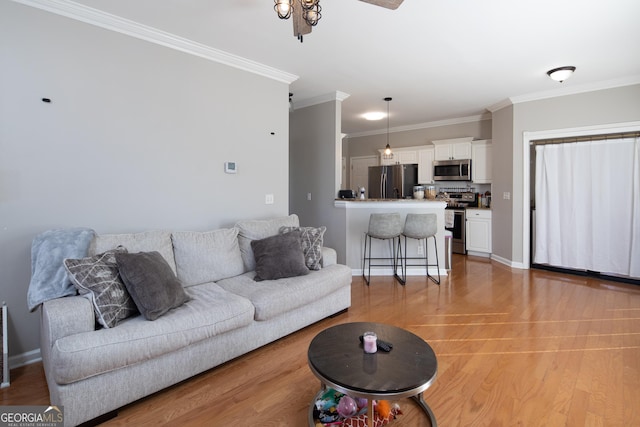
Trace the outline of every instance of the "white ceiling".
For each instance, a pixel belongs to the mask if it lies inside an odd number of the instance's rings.
[[[293,35],[292,22],[278,19],[271,0],[76,0],[80,4],[112,14],[299,76],[290,86],[295,105],[338,91],[351,95],[342,103],[342,131],[351,135],[364,134],[386,129],[386,121],[366,122],[360,114],[375,110],[387,111],[383,97],[392,96],[390,124],[392,129],[475,116],[507,101],[525,100],[629,84],[640,83],[640,0],[486,0],[405,0],[398,10],[392,11],[355,0],[321,0],[322,19],[301,44]],[[548,69],[572,64],[578,68],[573,77],[559,84],[545,76]]]

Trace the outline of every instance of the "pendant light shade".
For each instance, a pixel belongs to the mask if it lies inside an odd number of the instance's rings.
[[[281,19],[287,19],[292,16],[293,10],[293,0],[274,0],[275,6],[274,4],[274,9],[277,13],[278,17]]]

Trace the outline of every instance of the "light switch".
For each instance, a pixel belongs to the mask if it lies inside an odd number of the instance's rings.
[[[504,192],[503,195],[503,199],[506,200],[510,200],[510,192]]]
[[[312,200],[312,194],[313,193],[309,192],[307,194],[307,200],[310,201]]]
[[[265,204],[274,204],[274,195],[272,194],[266,194],[265,197]]]

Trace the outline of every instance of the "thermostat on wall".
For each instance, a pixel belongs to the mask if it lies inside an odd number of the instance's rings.
[[[237,167],[236,162],[226,162],[224,163],[225,173],[233,174],[237,173]]]

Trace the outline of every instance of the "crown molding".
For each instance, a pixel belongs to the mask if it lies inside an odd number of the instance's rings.
[[[302,100],[293,102],[293,108],[296,109],[303,108],[328,102],[334,101],[338,101],[342,102],[351,95],[340,91],[333,92]]]
[[[389,133],[393,133],[417,130],[429,128],[454,125],[459,124],[489,120],[492,118],[490,113],[484,113],[484,114],[444,120],[422,123],[411,125],[389,128]],[[348,138],[363,137],[388,133],[386,128],[376,130],[352,133],[347,135]]]
[[[573,86],[565,86],[558,89],[551,90],[511,97],[494,104],[487,108],[492,113],[510,105],[546,99],[563,96],[572,95],[609,89],[640,84],[640,75],[637,75],[624,78]]]
[[[540,92],[518,96],[511,97],[510,100],[514,104],[539,100],[561,96],[571,95],[626,86],[640,84],[640,75],[623,78],[598,82],[594,83],[571,86],[564,87],[554,90]]]
[[[148,26],[71,1],[65,0],[12,0],[12,1],[59,15],[156,44],[249,72],[284,83],[290,84],[300,77],[263,64],[225,52],[191,40]]]
[[[493,113],[501,109],[509,106],[514,104],[510,98],[507,98],[503,100],[491,105],[492,106],[487,107],[487,110]]]

